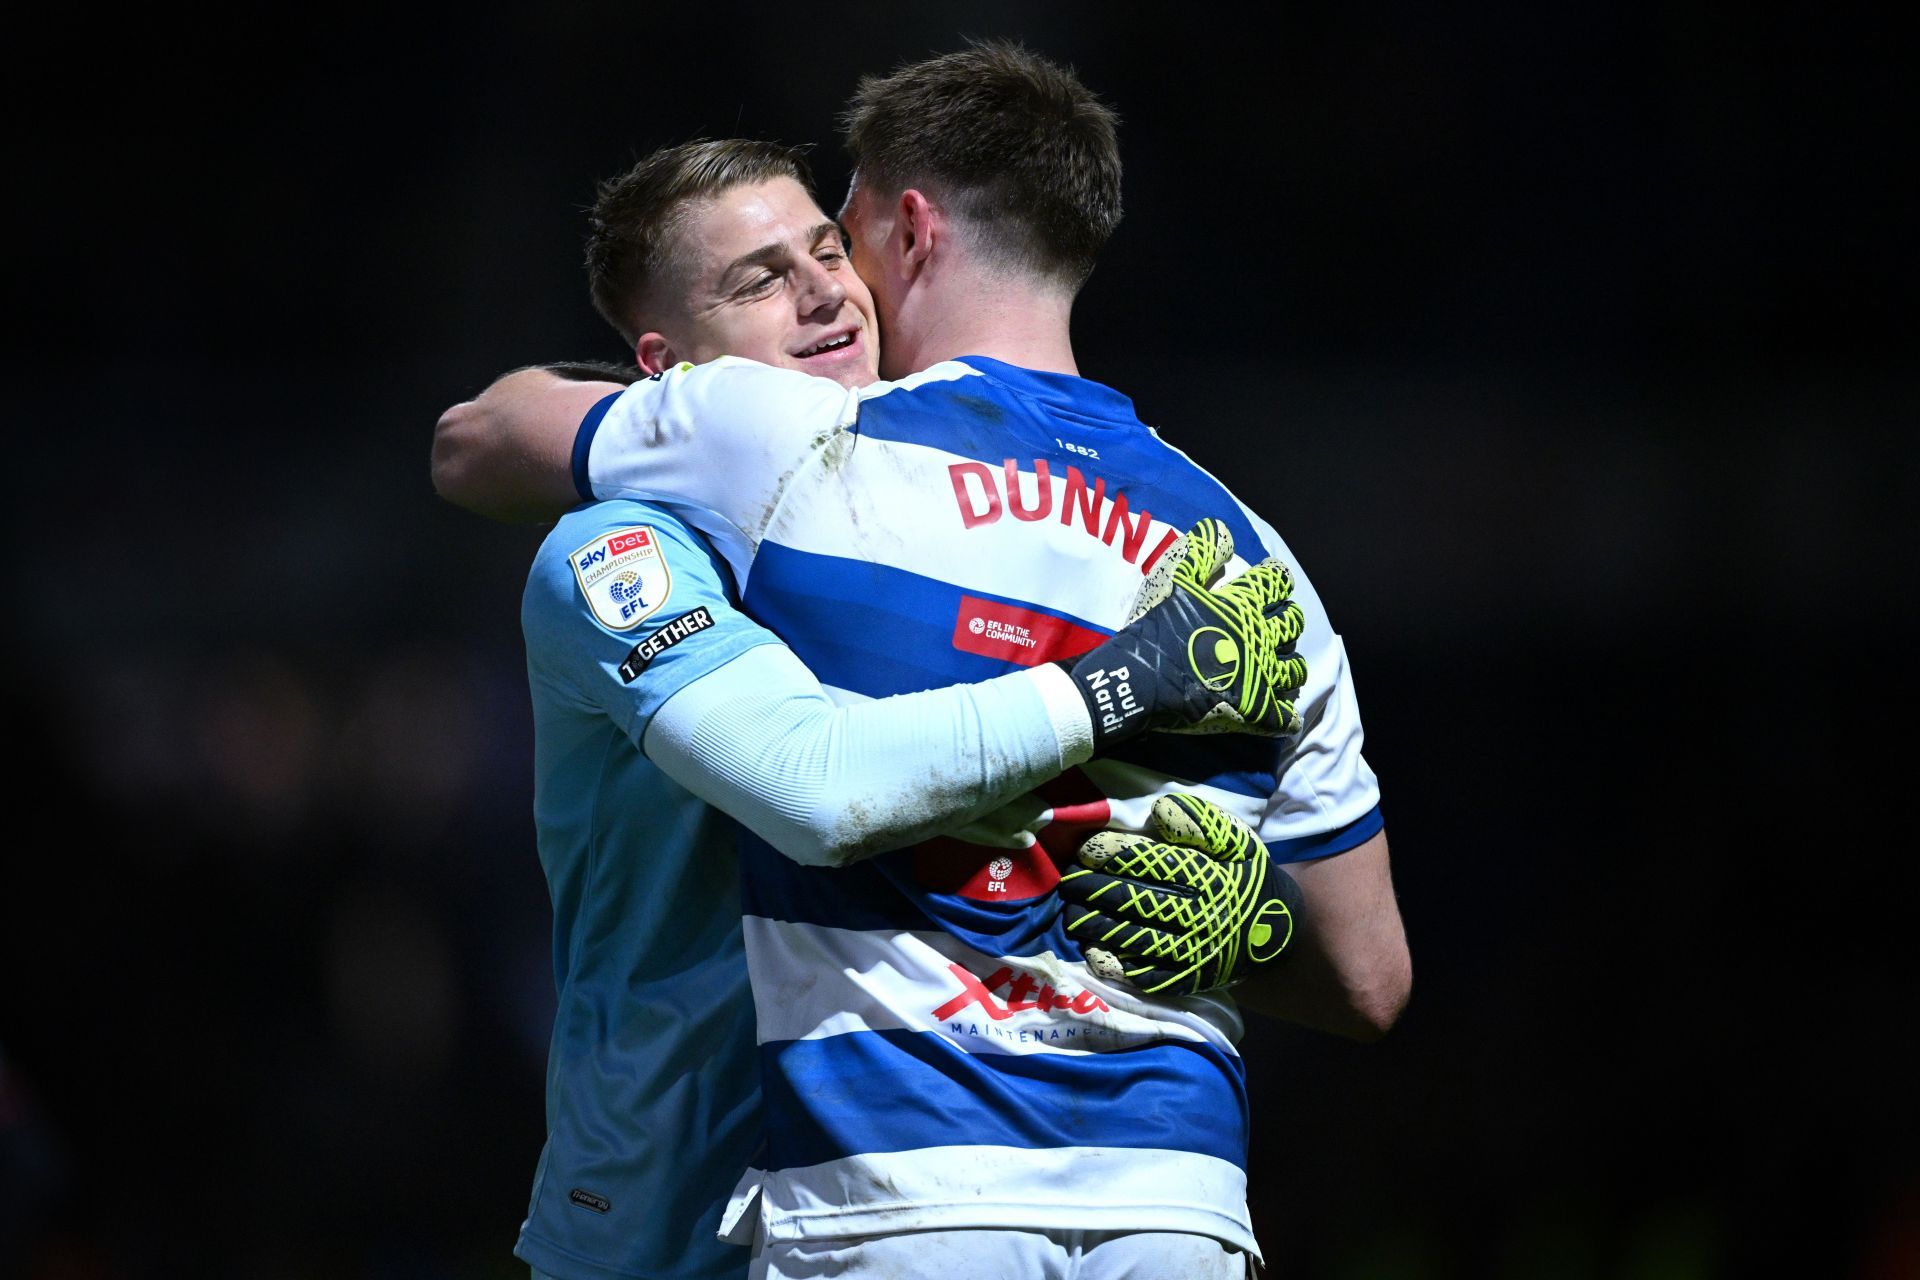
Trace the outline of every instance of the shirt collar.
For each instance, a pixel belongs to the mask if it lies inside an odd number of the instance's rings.
[[[968,355],[957,358],[963,363],[1045,406],[1078,416],[1129,424],[1139,422],[1131,399],[1106,385],[1073,375],[1033,370],[977,355]]]

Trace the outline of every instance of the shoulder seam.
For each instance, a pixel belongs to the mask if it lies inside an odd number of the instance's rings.
[[[853,394],[859,402],[883,397],[897,390],[911,391],[929,383],[955,381],[968,377],[984,377],[984,373],[959,361],[947,360],[896,380],[877,382],[856,390]]]

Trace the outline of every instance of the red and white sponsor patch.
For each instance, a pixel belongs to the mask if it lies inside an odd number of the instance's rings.
[[[1104,634],[1049,614],[1021,606],[964,595],[961,600],[952,640],[954,649],[1027,666],[1073,657],[1091,650],[1107,638]]]
[[[666,602],[671,592],[671,574],[654,531],[645,525],[612,531],[577,549],[570,558],[578,583],[597,621],[612,630],[630,630],[646,620]]]

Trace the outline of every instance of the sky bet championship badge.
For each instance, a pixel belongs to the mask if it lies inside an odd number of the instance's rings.
[[[670,594],[671,577],[655,533],[650,527],[638,526],[613,531],[577,549],[572,556],[572,566],[582,591],[598,621],[612,630],[628,630],[638,625],[662,606]]]

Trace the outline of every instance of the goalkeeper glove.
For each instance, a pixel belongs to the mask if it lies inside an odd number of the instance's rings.
[[[1148,579],[1128,625],[1088,653],[1060,664],[1073,679],[1092,717],[1095,753],[1152,728],[1200,732],[1234,731],[1280,737],[1301,727],[1293,702],[1306,678],[1306,663],[1292,649],[1303,627],[1303,613],[1291,599],[1291,571],[1271,558],[1228,581],[1218,580],[1233,553],[1233,537],[1222,523],[1206,518],[1164,555]]]
[[[1066,932],[1081,945],[1091,971],[1106,979],[1126,979],[1146,994],[1186,995],[1231,986],[1281,957],[1293,936],[1302,898],[1297,883],[1274,862],[1252,828],[1212,804],[1191,795],[1173,794],[1156,799],[1150,815],[1160,839],[1112,831],[1098,832],[1082,844],[1079,866],[1063,875],[1058,890],[1066,902]]]

